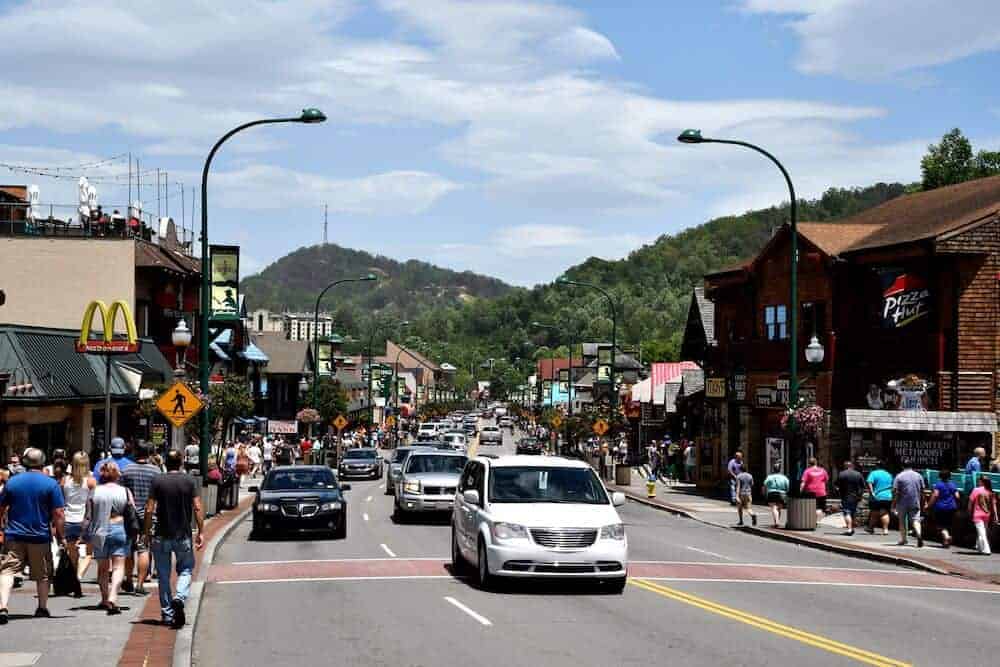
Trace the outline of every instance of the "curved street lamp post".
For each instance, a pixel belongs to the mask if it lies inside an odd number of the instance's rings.
[[[313,327],[313,365],[312,400],[313,408],[318,409],[317,400],[317,391],[319,375],[319,340],[318,323],[320,303],[327,291],[338,285],[346,283],[374,281],[378,278],[373,274],[369,274],[363,277],[350,279],[343,279],[335,281],[326,286],[319,294],[316,300]]]
[[[211,149],[206,159],[203,170],[201,188],[201,265],[202,279],[200,304],[199,343],[199,360],[200,392],[207,397],[209,393],[210,358],[209,351],[210,292],[211,286],[209,257],[207,184],[211,163],[216,153],[225,141],[239,132],[258,125],[283,123],[297,123],[312,124],[324,122],[327,118],[319,109],[307,108],[297,117],[261,119],[242,124],[234,128],[221,137]],[[211,434],[211,406],[206,406],[201,415],[201,435],[199,461],[200,473],[203,478],[207,476]]]

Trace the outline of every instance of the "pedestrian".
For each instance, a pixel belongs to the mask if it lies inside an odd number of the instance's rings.
[[[864,477],[855,469],[852,461],[847,460],[837,478],[836,482],[841,499],[841,508],[846,528],[845,535],[854,536],[855,523],[858,505],[864,493],[866,483]]]
[[[251,477],[255,478],[259,476],[261,472],[261,462],[262,452],[257,439],[255,437],[247,451],[251,464]]]
[[[696,481],[697,455],[697,450],[695,446],[692,442],[687,442],[686,446],[683,453],[684,459],[685,479],[688,483],[692,483]]]
[[[825,516],[825,512],[827,507],[827,484],[829,480],[829,476],[827,472],[823,467],[819,466],[816,457],[810,457],[808,461],[809,467],[803,472],[800,485],[800,492],[810,494],[816,499],[816,508],[817,520],[821,520]]]
[[[53,450],[51,459],[52,463],[43,468],[43,472],[58,481],[61,478],[54,474],[54,468],[57,464],[62,463],[65,470],[67,458],[66,449],[58,448]]]
[[[988,538],[988,526],[992,523],[999,523],[997,501],[992,488],[991,480],[985,476],[980,476],[978,485],[970,495],[968,509],[977,533],[976,549],[980,554],[991,555],[991,550]]]
[[[730,495],[730,503],[734,506],[737,502],[737,478],[743,469],[743,454],[741,450],[737,450],[727,464],[727,469],[729,477]]]
[[[156,478],[151,486],[145,509],[144,532],[152,547],[158,576],[161,617],[163,623],[177,629],[184,626],[186,619],[184,606],[189,594],[192,574],[195,564],[191,528],[193,517],[196,522],[198,531],[194,539],[194,548],[199,550],[203,548],[204,519],[200,497],[196,492],[194,481],[191,477],[181,473],[182,458],[177,451],[169,451],[165,463],[168,472]],[[176,589],[171,591],[171,572],[172,559],[177,574]],[[156,520],[154,532],[154,515]]]
[[[21,463],[20,457],[15,454],[13,454],[9,457],[7,469],[9,474],[8,477],[11,477],[25,471],[24,467]]]
[[[787,505],[787,495],[790,488],[790,480],[781,472],[782,468],[780,461],[772,464],[772,472],[765,480],[763,486],[765,497],[769,506],[772,517],[772,528],[779,528],[781,510]]]
[[[262,452],[263,475],[267,475],[270,471],[274,460],[274,442],[269,436],[264,438]]]
[[[907,459],[903,463],[903,471],[898,474],[893,483],[893,493],[892,508],[894,513],[898,514],[900,537],[897,547],[908,544],[908,534],[911,526],[917,538],[917,544],[918,548],[923,546],[921,523],[921,511],[923,499],[924,482],[922,476],[912,469],[912,463]]]
[[[49,581],[53,573],[51,542],[54,538],[61,547],[65,545],[64,526],[65,516],[63,495],[58,482],[41,472],[45,461],[44,453],[36,448],[28,448],[21,457],[25,472],[12,476],[5,484],[0,497],[0,526],[6,521],[6,527],[3,533],[3,555],[0,559],[0,625],[8,623],[8,603],[15,581],[27,565],[30,569],[30,578],[36,582],[38,604],[34,616],[38,618],[51,618],[47,605],[49,591]]]
[[[189,473],[199,470],[200,464],[200,448],[197,443],[191,442],[184,449],[184,462],[185,470]]]
[[[236,469],[237,452],[235,445],[232,441],[228,441],[224,453],[223,465],[222,466],[224,472],[229,473],[234,473]]]
[[[313,448],[313,441],[307,437],[302,440],[300,447],[301,453],[301,458],[306,462],[310,461],[311,452]],[[378,441],[376,437],[376,447]]]
[[[91,473],[89,454],[80,451],[73,454],[69,475],[62,481],[62,488],[65,504],[65,523],[66,551],[79,579],[83,578],[92,560],[92,547],[83,535],[83,527],[87,504],[98,482]],[[79,545],[81,541],[85,544],[85,556],[82,560],[79,555]]]
[[[131,545],[125,526],[127,506],[132,504],[131,492],[120,484],[121,472],[115,461],[107,461],[100,466],[98,478],[99,484],[92,494],[87,509],[85,531],[90,537],[95,559],[98,563],[98,581],[101,593],[100,607],[105,609],[108,615],[116,615],[122,613],[117,604],[119,590],[125,575],[125,560],[131,555]]]
[[[146,503],[153,480],[163,473],[161,469],[150,461],[151,446],[146,443],[139,443],[136,448],[136,461],[122,475],[122,485],[130,491],[139,521],[143,522]],[[122,588],[123,592],[134,592],[140,595],[146,595],[145,583],[150,570],[149,546],[143,535],[139,535],[132,546],[132,555],[126,562],[126,573]],[[137,584],[133,587],[132,577],[133,559],[137,570]]]
[[[248,446],[241,442],[237,449],[236,466],[237,483],[242,485],[244,476],[248,475],[251,469],[251,463],[248,451]]]
[[[893,476],[885,468],[883,463],[880,459],[866,479],[869,492],[869,521],[866,529],[868,533],[874,534],[876,519],[880,522],[883,535],[889,535],[890,514],[893,492]]]
[[[133,463],[132,459],[128,458],[126,454],[126,442],[120,437],[114,437],[111,441],[110,456],[101,459],[94,465],[93,474],[96,478],[100,479],[100,469],[103,464],[109,462],[114,462],[120,472],[124,472],[127,467]]]
[[[982,447],[977,447],[973,450],[973,454],[966,464],[964,471],[965,473],[970,475],[981,472],[983,468],[983,463],[986,458],[986,450]]]
[[[950,479],[951,473],[948,469],[939,471],[938,480],[934,485],[928,505],[931,509],[935,525],[941,533],[942,545],[946,548],[950,547],[952,541],[951,534],[954,517],[958,508],[959,492],[956,485]]]
[[[744,513],[749,513],[752,525],[757,526],[757,518],[752,507],[752,496],[754,481],[753,476],[744,468],[737,476],[736,480],[738,501],[738,526],[744,526]]]

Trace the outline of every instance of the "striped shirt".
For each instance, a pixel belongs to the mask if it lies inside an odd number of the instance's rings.
[[[155,465],[148,463],[133,463],[123,472],[121,478],[121,484],[132,492],[138,516],[144,519],[145,507],[153,479],[161,474],[161,470]]]

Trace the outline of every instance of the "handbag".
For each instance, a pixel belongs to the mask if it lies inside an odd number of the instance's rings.
[[[77,576],[77,573],[68,555],[66,548],[61,548],[58,555],[58,564],[53,579],[53,594],[56,596],[68,596],[73,595],[79,598],[82,594],[80,582]]]
[[[134,499],[130,490],[128,493],[128,501],[125,506],[122,516],[126,535],[129,541],[135,545],[142,530],[137,511],[134,505]]]

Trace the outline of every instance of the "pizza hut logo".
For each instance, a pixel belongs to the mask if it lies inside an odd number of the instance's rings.
[[[922,317],[926,316],[929,311],[930,293],[925,281],[921,278],[910,274],[903,273],[896,276],[883,292],[882,323],[885,328],[897,328],[905,326]]]

